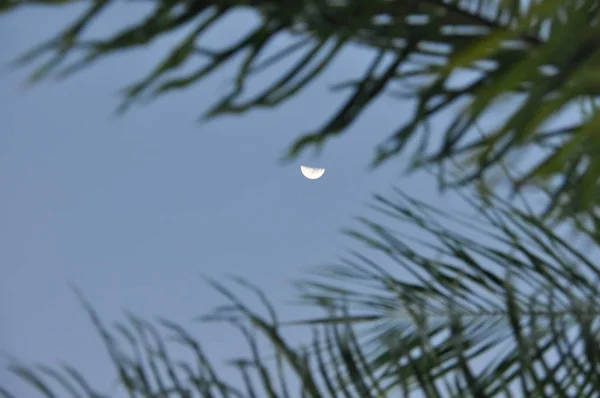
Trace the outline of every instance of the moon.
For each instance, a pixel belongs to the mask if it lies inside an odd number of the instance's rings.
[[[302,165],[300,166],[301,172],[306,178],[313,180],[318,179],[323,176],[325,172],[325,168],[315,168]]]

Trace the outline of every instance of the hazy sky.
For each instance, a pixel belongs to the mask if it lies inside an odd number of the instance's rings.
[[[380,101],[342,138],[331,141],[319,158],[305,157],[285,167],[277,161],[297,134],[318,126],[338,106],[340,97],[328,93],[327,85],[345,77],[356,77],[363,70],[366,54],[355,50],[346,51],[331,69],[304,94],[275,111],[257,111],[241,117],[223,118],[202,126],[194,121],[225,90],[234,70],[231,66],[191,89],[164,97],[148,106],[136,108],[120,119],[110,118],[118,102],[117,90],[148,71],[178,36],[173,36],[143,50],[114,56],[65,82],[45,83],[26,92],[20,88],[26,71],[4,72],[0,79],[0,257],[3,272],[0,281],[0,348],[24,360],[55,364],[61,359],[71,363],[99,385],[107,385],[112,372],[97,335],[67,284],[77,284],[106,321],[120,319],[124,308],[144,317],[165,316],[188,325],[215,355],[226,357],[240,352],[238,334],[222,327],[206,327],[188,322],[193,316],[204,313],[224,301],[201,281],[203,274],[220,279],[228,274],[242,275],[266,290],[279,305],[294,298],[287,282],[302,274],[302,268],[334,260],[349,242],[338,230],[353,223],[351,217],[365,213],[364,202],[375,192],[385,192],[398,177],[402,166],[391,164],[373,174],[365,171],[375,145],[412,112],[408,104],[388,99]],[[43,38],[47,38],[75,14],[73,7],[58,11],[30,8],[0,18],[0,37],[10,37],[0,45],[0,61],[2,65]],[[106,15],[96,27],[98,32],[114,29],[144,10],[140,5],[119,7]],[[433,181],[423,176],[399,180],[402,187],[417,197],[433,199],[438,195]],[[231,32],[252,24],[252,16],[241,13],[208,37],[208,45],[234,38]],[[316,182],[302,178],[299,169],[300,162],[327,168],[325,176]],[[2,369],[0,379],[18,395],[24,396],[26,390]],[[301,312],[288,310],[286,318],[293,318]]]

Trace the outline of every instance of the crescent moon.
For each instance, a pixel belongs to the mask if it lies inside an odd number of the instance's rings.
[[[302,165],[300,166],[301,172],[306,178],[313,180],[320,178],[325,173],[325,169],[323,168],[315,168]]]

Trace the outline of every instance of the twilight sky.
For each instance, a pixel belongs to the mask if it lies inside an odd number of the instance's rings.
[[[224,358],[237,354],[242,347],[237,333],[218,326],[204,326],[189,322],[192,317],[206,312],[224,301],[201,281],[204,275],[219,279],[231,274],[245,277],[266,290],[281,307],[294,297],[287,283],[303,273],[302,268],[334,260],[349,242],[338,230],[352,224],[352,216],[365,214],[364,202],[375,192],[385,192],[400,175],[401,166],[397,161],[371,174],[366,170],[375,145],[412,112],[410,104],[388,99],[379,100],[343,138],[330,141],[318,159],[306,154],[296,162],[283,167],[277,160],[297,135],[322,123],[339,104],[340,96],[328,92],[327,85],[363,72],[366,53],[349,49],[311,88],[289,103],[273,111],[255,111],[245,116],[222,118],[203,126],[194,121],[224,91],[235,70],[231,65],[193,88],[164,97],[148,106],[137,107],[120,119],[111,117],[119,99],[116,91],[148,71],[180,35],[173,35],[148,48],[116,55],[62,83],[46,82],[25,92],[21,87],[26,71],[2,69],[0,80],[0,242],[0,349],[24,360],[54,364],[63,360],[75,365],[98,386],[108,386],[112,372],[97,335],[69,287],[69,282],[79,286],[105,321],[120,320],[125,309],[145,317],[165,316],[188,326],[206,344],[212,354]],[[0,18],[0,37],[11,37],[0,45],[0,64],[4,65],[22,51],[53,34],[76,15],[77,6],[59,10],[30,8]],[[142,5],[117,6],[95,26],[96,32],[112,31],[145,10]],[[206,38],[209,45],[231,40],[236,29],[246,29],[254,23],[252,14],[239,13]],[[422,175],[401,179],[400,186],[419,198],[435,198],[438,194],[433,180]],[[302,178],[299,169],[300,162],[327,168],[325,176],[316,182]],[[27,391],[1,368],[3,384],[21,397]],[[287,308],[286,318],[302,317],[303,311]],[[445,197],[443,207],[456,203]]]

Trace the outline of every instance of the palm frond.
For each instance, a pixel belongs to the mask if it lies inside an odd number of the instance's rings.
[[[438,382],[458,383],[455,396],[462,396],[467,388],[473,396],[497,396],[509,386],[517,386],[523,396],[600,396],[600,370],[597,358],[600,339],[600,305],[598,291],[600,284],[600,267],[588,256],[539,220],[512,203],[493,196],[486,205],[465,197],[475,212],[469,216],[442,211],[396,190],[394,200],[377,195],[374,207],[395,229],[372,220],[360,219],[363,228],[347,232],[371,249],[369,254],[354,251],[339,265],[319,269],[317,278],[309,278],[300,284],[309,303],[330,308],[351,308],[356,316],[344,317],[341,322],[369,322],[362,343],[372,366],[377,370],[385,371],[390,383],[398,383],[397,371],[424,390],[424,382],[417,373],[426,372]],[[332,318],[315,323],[336,321]],[[593,346],[593,352],[583,354]],[[432,389],[428,394],[437,395]]]
[[[256,295],[265,307],[266,317],[248,306],[242,296],[221,283],[209,282],[228,302],[200,320],[222,322],[238,329],[249,350],[229,362],[240,374],[240,383],[222,375],[207,357],[200,343],[180,326],[162,319],[158,327],[132,315],[111,329],[105,327],[88,303],[82,300],[113,362],[120,388],[131,397],[385,397],[397,394],[433,397],[600,397],[600,269],[588,252],[580,250],[527,211],[496,196],[479,197],[463,196],[474,212],[469,215],[443,211],[396,190],[393,197],[376,196],[373,207],[393,228],[371,219],[360,219],[362,227],[348,233],[368,250],[354,251],[339,265],[321,268],[316,275],[299,282],[304,301],[326,312],[324,317],[282,322],[265,295],[246,281],[236,279],[236,285]],[[29,367],[14,363],[10,369],[44,396],[105,397],[90,386],[73,368]],[[286,328],[303,326],[313,337],[297,348],[286,339]],[[188,350],[195,360],[175,360],[171,352],[172,348],[163,336],[165,332]]]
[[[512,189],[534,186],[549,190],[548,214],[559,218],[576,214],[594,215],[597,208],[600,171],[597,154],[600,144],[595,134],[600,120],[597,112],[600,89],[597,70],[600,54],[597,37],[599,0],[467,0],[350,0],[346,1],[308,0],[288,2],[266,0],[250,2],[229,0],[213,1],[140,1],[155,6],[150,15],[144,15],[139,22],[105,38],[87,39],[84,34],[87,26],[115,1],[94,1],[80,18],[57,36],[23,56],[19,63],[30,62],[47,53],[54,57],[32,73],[32,82],[53,74],[65,77],[112,53],[145,45],[167,34],[183,29],[190,31],[148,75],[126,89],[121,111],[138,101],[187,87],[199,82],[230,60],[241,58],[233,90],[222,98],[207,113],[207,117],[244,112],[257,107],[275,107],[299,93],[331,64],[343,48],[359,45],[371,50],[372,59],[363,76],[336,86],[350,91],[340,109],[319,128],[300,137],[291,147],[289,157],[312,145],[321,145],[331,137],[345,132],[374,100],[387,92],[416,100],[417,108],[409,122],[399,127],[378,150],[374,162],[375,166],[405,150],[410,142],[418,139],[421,145],[413,153],[413,168],[434,164],[441,165],[440,178],[443,186],[491,181],[503,160],[517,163],[521,172]],[[238,9],[253,10],[260,20],[252,31],[240,34],[236,43],[219,49],[207,48],[204,33]],[[244,99],[245,87],[258,72],[270,70],[289,56],[300,56],[294,65],[253,97]],[[441,141],[430,139],[431,122],[443,112],[452,112],[453,120],[437,134]],[[71,4],[75,1],[12,1],[0,2],[0,12],[31,4]],[[462,162],[468,167],[456,178],[448,179],[445,172],[449,160]],[[485,136],[476,135],[474,127],[479,121],[494,121],[494,129]],[[555,118],[570,110],[575,115],[569,126],[556,126]],[[274,40],[285,36],[289,44],[271,52]],[[185,63],[198,63],[194,71],[187,73],[180,71]],[[540,153],[534,164],[527,160],[534,148]],[[512,110],[497,107],[510,100]]]

